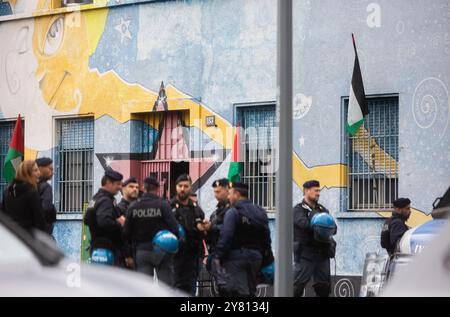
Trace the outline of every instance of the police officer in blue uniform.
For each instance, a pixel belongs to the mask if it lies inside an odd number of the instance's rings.
[[[211,215],[209,221],[206,225],[207,234],[206,243],[207,241],[209,255],[207,260],[206,267],[213,279],[213,282],[217,283],[217,268],[214,262],[212,261],[215,255],[216,250],[220,235],[220,232],[223,226],[224,217],[226,212],[231,206],[228,199],[229,191],[229,181],[225,178],[214,181],[212,185],[217,203],[216,208]],[[215,290],[217,288],[212,288]]]
[[[153,248],[152,240],[156,234],[162,230],[168,230],[178,237],[178,225],[169,203],[158,196],[159,188],[159,181],[152,177],[149,177],[144,180],[144,195],[136,201],[132,203],[128,209],[124,229],[124,235],[127,240],[133,246],[134,254],[134,259],[137,271],[153,276],[155,270],[159,280],[170,286],[174,284],[173,278],[174,274],[173,269],[173,257],[171,254],[158,252]]]
[[[176,195],[170,202],[175,217],[186,233],[184,241],[181,244],[178,252],[174,258],[175,287],[192,295],[195,295],[196,289],[196,284],[200,267],[200,260],[203,255],[202,242],[205,237],[206,225],[204,213],[197,203],[190,199],[192,192],[192,181],[190,176],[186,174],[181,174],[176,181]]]
[[[91,200],[85,214],[84,223],[89,227],[91,236],[90,247],[91,256],[95,249],[104,249],[108,250],[112,253],[114,265],[120,266],[120,251],[123,246],[122,229],[125,222],[125,217],[121,215],[116,203],[114,196],[121,190],[123,175],[111,169],[107,169],[101,181],[101,187]]]
[[[315,283],[313,287],[317,296],[322,297],[328,297],[331,291],[330,258],[334,258],[336,244],[331,238],[329,242],[317,241],[314,236],[314,231],[311,225],[311,221],[316,214],[321,213],[330,213],[325,207],[318,203],[320,195],[320,183],[314,179],[303,183],[304,197],[301,203],[297,204],[294,208],[294,245],[295,265],[294,288],[294,296],[299,297],[303,296],[305,287],[309,280],[313,277]]]
[[[216,258],[214,260],[219,268],[219,277],[217,280],[219,291],[222,296],[256,296],[257,278],[268,254],[272,257],[270,231],[268,224],[268,218],[265,210],[259,206],[252,203],[248,198],[248,185],[238,182],[229,183],[229,200],[231,204],[231,208],[225,212],[224,221],[216,251]]]
[[[208,249],[210,256],[214,254],[216,250],[217,244],[219,240],[220,232],[223,226],[224,217],[226,212],[230,207],[230,203],[228,199],[229,191],[229,181],[225,178],[214,181],[212,185],[217,203],[216,208],[210,216],[209,223],[206,228],[208,232],[207,237]]]

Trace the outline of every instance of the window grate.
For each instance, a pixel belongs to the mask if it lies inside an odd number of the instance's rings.
[[[398,141],[399,131],[398,97],[368,98],[368,104],[370,113],[366,118],[364,125],[355,136],[350,136],[346,131],[345,154],[349,168],[348,183],[347,210],[352,211],[392,211],[392,204],[398,195],[399,145]],[[348,98],[345,102],[344,124],[346,122],[348,107]]]
[[[91,200],[93,189],[93,169],[94,147],[94,120],[91,118],[68,119],[57,120],[57,147],[55,153],[56,168],[55,179],[55,203],[59,212],[64,214],[81,213],[84,204]]]
[[[244,163],[243,181],[249,185],[249,197],[254,203],[259,205],[272,213],[275,209],[275,171],[272,165],[272,159],[275,152],[273,139],[275,136],[275,105],[264,105],[262,106],[246,106],[237,108],[237,119],[243,130],[242,140],[245,154],[243,157]]]

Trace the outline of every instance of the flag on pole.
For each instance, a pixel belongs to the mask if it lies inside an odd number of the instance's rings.
[[[241,180],[241,176],[243,173],[243,161],[241,157],[243,153],[242,148],[241,150],[240,132],[241,134],[240,124],[238,123],[235,134],[234,139],[232,153],[232,160],[230,164],[228,175],[228,180],[231,182],[238,182]]]
[[[4,177],[7,182],[11,182],[16,175],[16,171],[19,165],[23,161],[24,149],[24,139],[23,134],[20,114],[19,113],[14,129],[12,138],[10,142],[9,149],[5,158],[3,169],[3,173]]]
[[[352,33],[352,37],[355,54],[355,58],[350,91],[350,92],[347,121],[347,130],[351,135],[355,135],[361,126],[364,122],[364,117],[369,114],[368,106],[366,101],[365,94],[361,72],[357,51],[355,41],[354,35]]]

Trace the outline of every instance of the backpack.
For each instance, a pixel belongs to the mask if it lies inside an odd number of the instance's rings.
[[[381,237],[380,241],[381,247],[389,251],[390,249],[391,251],[390,233],[389,226],[392,220],[392,218],[389,218],[384,222],[381,233]]]

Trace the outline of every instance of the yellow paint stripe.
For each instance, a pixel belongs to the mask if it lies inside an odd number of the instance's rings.
[[[224,149],[231,149],[233,140],[234,129],[231,124],[220,116],[210,110],[200,103],[193,100],[192,97],[181,92],[171,85],[166,87],[166,92],[168,99],[168,104],[169,110],[189,110],[189,125],[197,127],[200,130],[213,140],[224,147]],[[205,124],[207,116],[215,116],[216,127],[206,127]]]
[[[24,151],[25,151],[24,155],[24,159],[27,160],[35,160],[37,157],[38,151],[27,147],[25,147]]]
[[[100,10],[95,10],[87,11],[84,13],[86,20],[87,32],[88,38],[89,56],[93,55],[96,50],[98,44],[104,32],[105,27],[109,9],[102,9]],[[107,1],[103,1],[105,6]]]
[[[427,215],[423,212],[417,209],[413,208],[411,208],[411,214],[406,224],[411,227],[413,228],[422,224],[433,219],[431,215]],[[392,214],[392,212],[378,212],[379,215],[385,218],[389,218]]]
[[[357,134],[357,138],[353,139],[353,150],[358,153],[371,168],[377,173],[381,173],[389,177],[397,177],[398,164],[384,149],[380,147],[373,137],[370,136],[369,131],[365,127],[361,127]]]
[[[293,156],[293,177],[296,184],[301,188],[304,182],[308,180],[315,179],[320,182],[322,187],[328,187],[326,188],[337,187],[347,187],[347,166],[343,164],[336,164],[316,166],[311,168],[307,167],[301,159],[294,153]]]

